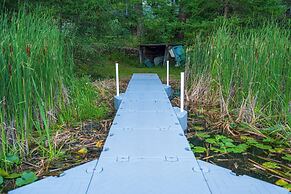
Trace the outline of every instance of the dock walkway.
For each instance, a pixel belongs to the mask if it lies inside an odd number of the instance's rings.
[[[122,101],[117,112],[99,160],[96,160],[64,172],[63,176],[57,177],[49,177],[10,192],[10,194],[129,194],[288,194],[288,191],[280,187],[246,176],[237,176],[228,170],[205,162],[196,160],[182,129],[178,119],[165,91],[162,83],[156,74],[134,74],[123,97]]]

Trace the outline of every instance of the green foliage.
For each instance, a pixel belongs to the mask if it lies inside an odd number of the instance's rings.
[[[5,170],[1,168],[0,169],[0,176],[6,179],[13,179],[17,178],[21,176],[21,174],[17,173],[9,173]]]
[[[140,0],[122,1],[90,0],[82,0],[78,1],[68,0],[31,0],[27,2],[31,10],[37,5],[41,5],[50,10],[51,13],[62,18],[59,24],[64,27],[73,26],[78,35],[85,37],[91,36],[98,39],[99,42],[107,42],[113,39],[118,42],[122,39],[126,39],[131,36],[138,36],[142,42],[193,42],[192,38],[195,36],[195,32],[201,32],[208,33],[224,22],[223,18],[228,19],[228,22],[235,25],[252,23],[256,26],[261,24],[265,20],[271,18],[282,18],[286,10],[288,5],[280,0],[230,0],[221,2],[216,0],[181,0],[173,2],[166,0],[150,0],[144,1]],[[24,2],[14,1],[5,1],[3,7],[14,10],[17,9],[18,5],[23,6]]]
[[[1,168],[0,169],[0,176],[5,177],[7,177],[9,174],[7,171]]]
[[[286,6],[283,2],[271,0],[266,1],[260,0],[253,1],[249,0],[239,0],[241,1],[232,0],[221,2],[214,0],[186,0],[176,1],[176,3],[170,3],[166,0],[147,0],[144,8],[146,13],[143,18],[144,30],[145,32],[144,37],[144,41],[153,42],[166,42],[173,41],[178,42],[182,40],[186,42],[193,42],[194,32],[204,32],[208,33],[226,21],[222,18],[228,18],[227,22],[235,25],[239,24],[252,23],[255,25],[260,25],[265,20],[273,17],[274,18],[282,17],[286,10]]]
[[[4,183],[4,179],[1,175],[0,178],[0,186]]]
[[[205,139],[205,143],[206,142],[212,145],[212,146],[210,149],[215,152],[228,153],[241,153],[246,152],[249,147],[247,144],[240,144],[236,145],[233,140],[225,136],[221,135],[216,135],[213,137]]]
[[[290,184],[286,181],[282,179],[280,179],[276,181],[275,184],[283,187],[289,190],[290,192],[291,190],[291,184]]]
[[[210,135],[206,133],[200,132],[201,133],[196,133],[196,136],[203,139],[210,137]]]
[[[268,135],[261,141],[249,138],[240,144],[227,137],[219,135],[214,136],[204,133],[197,133],[196,136],[210,144],[210,149],[215,152],[226,153],[245,153],[250,147],[281,154],[283,160],[290,161],[291,156],[279,145],[287,145],[291,136],[289,124],[291,120],[288,107],[291,95],[290,74],[290,30],[285,30],[273,24],[265,25],[263,21],[272,17],[282,20],[286,5],[278,0],[232,0],[221,2],[214,0],[182,0],[171,3],[167,0],[147,0],[147,5],[140,0],[124,1],[88,0],[29,0],[24,12],[0,15],[0,89],[0,105],[1,167],[6,166],[5,170],[0,167],[0,185],[7,179],[16,179],[18,187],[34,181],[38,178],[31,172],[19,173],[9,173],[9,169],[20,163],[22,156],[29,152],[31,136],[36,136],[39,153],[52,159],[63,154],[61,148],[56,148],[51,137],[54,132],[54,123],[71,122],[89,119],[99,119],[107,113],[106,107],[98,102],[98,92],[87,77],[79,79],[68,76],[72,74],[71,65],[73,60],[65,35],[77,34],[77,39],[71,39],[75,44],[76,62],[82,61],[78,68],[80,74],[89,72],[95,78],[109,78],[114,76],[114,66],[107,63],[114,64],[113,58],[102,60],[99,54],[106,51],[113,55],[112,48],[127,46],[134,47],[141,42],[179,42],[194,43],[189,55],[190,59],[190,81],[202,75],[209,75],[212,79],[212,91],[219,91],[223,100],[228,103],[226,107],[235,112],[243,106],[242,122],[271,128],[260,132]],[[121,69],[121,76],[128,78],[132,72],[158,72],[163,78],[165,72],[162,68],[150,69],[138,68],[134,59],[134,66],[126,64]],[[1,6],[7,9],[16,10],[24,5],[22,1],[4,1]],[[195,153],[205,153],[208,148],[190,145]],[[276,164],[264,163],[265,167],[276,169]],[[40,11],[33,12],[35,5],[43,5]],[[176,79],[180,69],[172,69],[173,74]],[[257,25],[263,28],[257,30],[250,27]],[[40,13],[44,10],[49,11],[52,15]],[[236,123],[230,123],[231,128],[238,127]],[[204,128],[195,126],[196,131]],[[240,26],[251,29],[241,30]],[[88,65],[91,58],[94,62]]]
[[[6,161],[8,165],[15,165],[13,164],[18,165],[20,162],[20,160],[18,155],[16,154],[8,154],[6,158]]]
[[[237,153],[242,153],[246,152],[249,147],[248,145],[244,144],[239,144],[239,145],[232,147],[228,148],[227,150],[228,152]]]
[[[151,68],[141,67],[139,64],[138,58],[134,57],[130,57],[123,53],[117,51],[113,51],[110,55],[103,54],[100,56],[95,55],[90,61],[86,60],[88,64],[80,64],[78,68],[78,75],[89,75],[91,79],[111,79],[115,77],[115,67],[114,65],[117,60],[120,66],[119,73],[121,79],[130,79],[133,73],[154,73],[158,74],[161,79],[166,79],[166,72],[164,68],[159,66]],[[180,73],[183,69],[180,67],[171,67],[171,79],[175,80],[180,78]]]
[[[22,176],[20,175],[22,174],[16,173],[11,173],[7,176],[3,178],[8,179],[15,179]]]
[[[96,120],[101,118],[104,117],[107,112],[107,109],[105,105],[99,104],[98,103],[98,92],[88,77],[85,77],[77,79],[76,78],[71,80],[71,83],[69,89],[69,102],[64,109],[64,111],[60,114],[62,115],[62,119],[64,122],[81,121],[85,120],[90,119]]]
[[[281,154],[285,149],[286,148],[279,147],[278,148],[270,149],[269,150],[270,152],[277,153]],[[273,142],[272,141],[272,143],[273,143]]]
[[[202,153],[206,152],[207,149],[204,147],[199,146],[195,146],[191,145],[192,151],[195,153]]]
[[[241,110],[242,115],[239,121],[265,126],[274,126],[274,130],[267,130],[272,134],[280,133],[284,142],[288,142],[290,138],[290,127],[288,127],[289,103],[291,96],[291,86],[290,67],[291,56],[289,52],[291,48],[290,39],[290,30],[283,29],[272,23],[268,23],[259,29],[244,29],[236,28],[226,25],[222,26],[215,32],[205,39],[197,35],[195,43],[188,54],[190,58],[190,74],[189,85],[194,84],[190,81],[198,77],[205,77],[210,76],[212,80],[211,86],[212,90],[221,94],[221,99],[222,110],[229,112],[233,110]],[[270,147],[256,143],[257,147],[264,149],[270,149]],[[232,113],[236,115],[237,111]],[[260,115],[260,120],[257,116]]]
[[[271,150],[272,148],[272,146],[263,144],[264,143],[260,143],[253,138],[249,137],[242,137],[242,139],[243,139],[247,142],[244,142],[248,145],[256,147],[260,149],[267,150]]]
[[[36,177],[35,173],[31,172],[23,172],[21,176],[21,177],[16,179],[16,185],[20,187],[21,186],[29,184],[37,180],[37,175]]]
[[[200,126],[193,126],[193,129],[197,131],[201,131],[205,129],[204,127]]]
[[[280,168],[277,163],[271,162],[264,162],[262,165],[267,168],[272,169],[276,169]]]
[[[42,13],[38,10],[28,14],[23,9],[19,13],[11,15],[3,14],[0,15],[0,31],[1,41],[0,46],[1,50],[0,55],[0,66],[2,67],[0,73],[0,87],[2,88],[0,92],[0,107],[1,155],[1,159],[8,164],[19,164],[19,158],[17,154],[23,155],[29,148],[29,137],[34,133],[34,129],[36,129],[48,145],[51,145],[50,136],[51,124],[55,123],[57,114],[60,108],[65,107],[65,103],[66,94],[64,90],[68,77],[71,72],[72,59],[69,51],[65,46],[65,37],[61,32],[52,16]],[[13,136],[7,136],[11,128],[15,129]],[[11,149],[14,155],[7,155]]]
[[[264,150],[268,150],[272,149],[272,146],[266,145],[259,143],[255,143],[257,144],[252,144],[256,147]]]
[[[283,159],[290,162],[291,160],[291,155],[290,154],[287,154],[281,158]]]

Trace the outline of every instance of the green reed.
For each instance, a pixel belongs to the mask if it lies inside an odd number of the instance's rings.
[[[5,158],[8,152],[17,152],[23,155],[29,152],[30,137],[36,134],[40,135],[43,140],[42,144],[48,148],[50,154],[52,154],[53,146],[50,139],[51,131],[51,124],[56,122],[56,116],[62,107],[65,107],[66,95],[64,91],[66,80],[71,71],[71,59],[65,47],[65,38],[57,25],[57,21],[51,17],[38,11],[34,13],[25,13],[25,11],[19,11],[21,12],[11,15],[4,14],[0,15],[0,108],[1,152],[1,159]]]
[[[264,124],[286,124],[291,123],[290,113],[291,93],[291,57],[290,30],[281,28],[274,24],[269,23],[258,29],[240,29],[227,26],[222,26],[208,38],[202,38],[198,36],[194,44],[190,49],[188,53],[190,59],[189,72],[190,74],[189,85],[194,84],[193,80],[204,75],[210,76],[212,80],[212,91],[219,90],[220,96],[229,111],[237,113],[243,109],[245,115],[250,114],[252,118],[247,120],[256,124],[264,122]]]

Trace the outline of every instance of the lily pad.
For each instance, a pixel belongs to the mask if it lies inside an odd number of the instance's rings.
[[[194,130],[200,131],[205,130],[205,128],[201,126],[194,126],[194,128],[193,126]]]
[[[289,183],[285,181],[286,180],[280,179],[276,181],[275,184],[281,186],[287,185]]]
[[[262,165],[267,168],[272,169],[279,169],[280,168],[277,163],[271,162],[264,162]]]
[[[259,143],[255,143],[257,144],[254,144],[254,146],[261,149],[268,150],[272,149],[272,147],[271,146]]]
[[[227,153],[227,150],[225,148],[221,148],[211,147],[210,150],[214,151],[216,153]]]
[[[286,155],[281,158],[288,161],[291,161],[291,155],[290,154],[286,154]]]
[[[1,186],[4,182],[4,179],[1,175],[0,177],[0,184]]]
[[[34,172],[23,172],[21,176],[21,177],[16,179],[16,185],[20,187],[21,186],[29,184],[37,180],[37,177]]]
[[[228,139],[230,138],[225,137],[227,136],[221,135],[215,135],[215,139],[217,140]]]
[[[242,136],[240,137],[241,139],[242,140],[246,141],[247,144],[252,145],[259,143],[254,139],[254,138],[246,136]]]
[[[7,161],[11,164],[19,164],[20,160],[18,156],[19,155],[13,154],[9,154],[6,158]]]
[[[283,187],[290,191],[291,191],[291,184],[286,184],[288,185],[284,185]]]
[[[240,144],[234,147],[228,148],[227,150],[228,152],[237,153],[241,153],[245,152],[248,148],[248,145],[244,144]]]
[[[234,141],[232,139],[225,137],[226,138],[221,138],[221,141],[224,143],[232,143]]]
[[[199,133],[196,133],[196,136],[200,138],[206,138],[210,137],[210,135],[206,133],[201,133],[203,132]]]
[[[195,146],[193,150],[194,150],[194,153],[202,153],[206,152],[206,148],[198,146]]]
[[[212,138],[209,138],[205,140],[207,143],[213,144],[217,144],[216,139]]]
[[[286,149],[282,148],[273,148],[275,149],[271,149],[268,151],[275,153],[281,153]]]
[[[291,191],[291,184],[290,184],[286,181],[282,179],[280,179],[276,181],[275,184],[279,186],[281,186],[285,188],[290,191]]]
[[[229,147],[229,148],[233,147],[237,147],[231,142],[222,142],[224,143],[224,147]]]

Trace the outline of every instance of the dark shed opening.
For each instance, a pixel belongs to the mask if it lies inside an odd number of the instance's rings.
[[[163,65],[165,65],[167,60],[169,60],[169,52],[172,48],[173,47],[179,45],[177,44],[141,44],[139,50],[140,64],[152,63],[153,64],[160,62]]]

